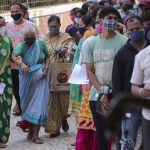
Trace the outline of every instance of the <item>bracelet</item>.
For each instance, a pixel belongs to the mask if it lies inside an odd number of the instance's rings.
[[[139,92],[139,96],[142,97],[142,95],[141,94],[144,89],[142,88],[140,88]]]

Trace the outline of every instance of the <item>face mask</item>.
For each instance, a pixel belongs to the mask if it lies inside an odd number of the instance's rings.
[[[49,30],[51,35],[58,35],[59,34],[59,30],[60,28],[59,27],[51,28],[50,26]]]
[[[136,43],[144,41],[145,33],[144,31],[138,30],[136,31],[134,31],[129,33],[129,37],[132,42]]]
[[[19,13],[14,15],[11,14],[11,18],[12,17],[14,21],[17,21],[21,19],[22,15],[23,14]]]
[[[29,47],[30,47],[35,43],[36,39],[34,38],[25,38],[24,40],[26,45]]]
[[[74,22],[75,17],[74,16],[70,16],[70,19]]]
[[[81,35],[85,35],[84,34],[86,30],[84,27],[83,28],[79,28],[78,30]]]
[[[77,24],[79,24],[79,20],[80,22],[79,18],[75,17],[74,22]]]
[[[102,32],[102,28],[100,24],[96,24],[95,26],[95,30],[97,33],[101,33]]]
[[[125,3],[124,6],[126,10],[132,9],[134,7],[132,6],[134,5]]]
[[[117,25],[117,21],[113,20],[105,20],[107,19],[103,20],[103,25],[106,30],[110,31],[114,31],[116,29]]]

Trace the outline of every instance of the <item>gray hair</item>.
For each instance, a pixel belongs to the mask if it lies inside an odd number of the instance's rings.
[[[36,29],[35,28],[30,26],[31,27],[27,27],[23,30],[23,34],[25,37],[26,34],[30,32],[35,34],[36,36]]]

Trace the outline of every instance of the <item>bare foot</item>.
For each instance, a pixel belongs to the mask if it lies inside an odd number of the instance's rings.
[[[33,138],[32,141],[36,144],[43,144],[43,142],[38,136],[37,138]]]
[[[7,145],[3,143],[0,143],[0,149],[3,148],[5,148]]]

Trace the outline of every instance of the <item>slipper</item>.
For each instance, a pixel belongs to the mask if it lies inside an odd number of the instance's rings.
[[[13,115],[16,116],[21,116],[21,113],[19,112],[13,112]]]
[[[68,120],[64,120],[63,122],[62,120],[62,128],[64,132],[67,132],[69,129],[69,125],[67,121]]]
[[[58,137],[60,134],[60,130],[58,133],[54,134],[50,134],[50,137],[53,138]]]

